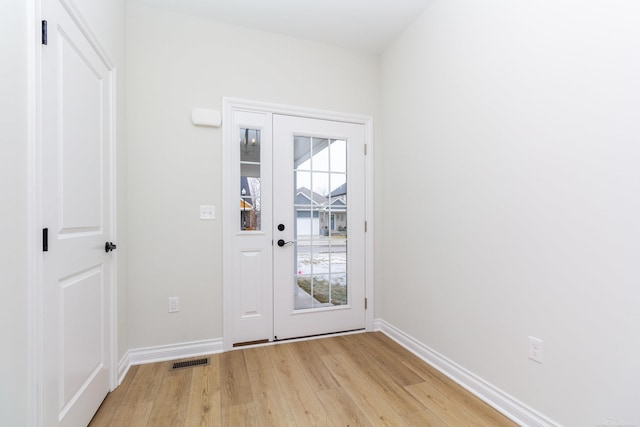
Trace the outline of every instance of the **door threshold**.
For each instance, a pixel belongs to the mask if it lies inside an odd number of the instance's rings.
[[[253,342],[242,343],[234,344],[231,351],[267,346],[289,343],[306,341],[310,340],[327,338],[335,336],[343,336],[363,333],[367,332],[366,328],[357,329],[335,332],[299,337],[295,337],[276,340],[260,340]]]
[[[234,348],[239,347],[244,347],[254,345],[264,344],[269,343],[269,339],[261,339],[263,340],[246,341],[248,342],[234,343],[233,346]]]
[[[360,332],[365,331],[365,328],[360,328],[356,329],[335,332],[331,332],[319,334],[310,335],[295,337],[280,339],[275,336],[273,342],[279,343],[277,342],[293,341],[297,340],[302,341],[317,338],[326,337],[334,335],[346,335]]]

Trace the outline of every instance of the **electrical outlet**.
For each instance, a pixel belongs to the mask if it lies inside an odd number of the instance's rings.
[[[170,297],[168,301],[169,302],[168,307],[168,312],[171,313],[179,312],[179,298],[177,297]]]
[[[200,219],[203,220],[214,220],[215,218],[215,206],[207,205],[204,205],[200,206]]]
[[[528,357],[532,360],[542,364],[542,345],[543,341],[537,338],[529,336],[529,348]]]

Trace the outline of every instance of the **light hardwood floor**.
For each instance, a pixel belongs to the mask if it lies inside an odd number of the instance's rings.
[[[377,426],[381,425],[436,426],[516,426],[512,422],[429,366],[381,333],[365,333],[239,350],[211,356],[211,365],[169,371],[171,361],[132,367],[120,387],[108,395],[89,426]]]

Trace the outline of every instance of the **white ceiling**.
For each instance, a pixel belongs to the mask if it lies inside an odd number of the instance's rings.
[[[425,8],[432,0],[129,0],[130,2],[165,8],[189,14],[208,17],[215,20],[260,30],[278,33],[339,46],[378,53],[383,51]]]

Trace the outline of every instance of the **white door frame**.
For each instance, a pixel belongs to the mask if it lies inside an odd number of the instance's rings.
[[[27,97],[28,111],[27,159],[28,171],[28,265],[28,358],[27,363],[29,368],[27,392],[28,425],[40,427],[44,425],[43,400],[43,340],[44,320],[42,315],[44,290],[42,254],[43,202],[42,180],[43,176],[42,161],[42,81],[41,70],[42,62],[40,33],[42,20],[47,18],[42,15],[42,2],[47,0],[31,0],[27,2],[28,57],[27,61],[28,77]],[[111,128],[110,190],[108,196],[110,200],[110,214],[111,240],[116,242],[117,230],[117,199],[116,195],[117,175],[116,159],[117,85],[116,66],[74,4],[69,0],[57,0],[62,4],[110,72],[112,81],[111,105],[113,106]],[[108,320],[109,368],[110,389],[114,390],[118,386],[117,337],[117,254],[113,251],[111,258],[110,304],[107,315]]]
[[[231,200],[236,200],[238,195],[234,192],[236,182],[232,182],[233,169],[240,166],[231,163],[232,151],[236,146],[232,138],[232,119],[234,110],[240,110],[259,113],[268,113],[352,123],[364,125],[365,129],[366,162],[365,179],[365,219],[367,226],[367,231],[365,235],[365,292],[368,308],[365,313],[365,327],[367,331],[372,331],[374,327],[374,270],[373,261],[374,237],[373,166],[373,121],[372,117],[269,103],[233,98],[223,97],[223,139],[222,143],[223,177],[223,210],[222,214],[223,244],[223,351],[232,350],[234,341],[234,304],[232,291],[233,277],[237,272],[225,267],[233,264],[230,258],[233,254],[230,248],[231,236],[236,234],[233,220],[237,214],[237,203],[230,203]]]

